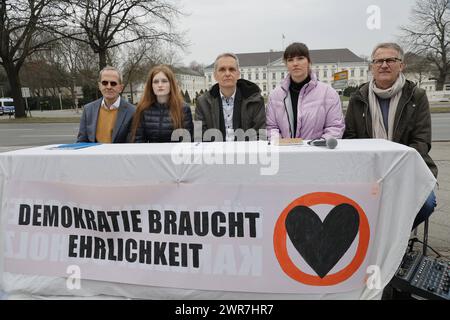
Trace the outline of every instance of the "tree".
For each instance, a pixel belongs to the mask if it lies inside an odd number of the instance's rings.
[[[123,53],[121,58],[124,82],[125,87],[129,88],[131,96],[131,103],[134,103],[134,83],[145,83],[150,69],[155,65],[161,63],[163,53],[156,41],[138,41],[134,43],[125,45],[126,49]]]
[[[343,91],[342,95],[346,97],[350,97],[353,92],[357,91],[358,87],[356,86],[348,86],[350,87],[346,87]]]
[[[424,57],[434,65],[437,71],[436,77],[437,81],[436,90],[442,90],[447,76],[450,75],[450,0],[417,0],[410,19],[411,23],[409,26],[402,26],[401,29],[404,34],[403,41],[410,51],[416,54]]]
[[[63,66],[54,62],[50,56],[42,53],[37,53],[27,60],[24,64],[19,74],[21,79],[23,79],[22,83],[25,87],[29,87],[32,95],[43,96],[51,96],[58,97],[59,89],[63,87],[67,87],[69,84],[68,80],[70,79],[68,73],[64,70]]]
[[[417,55],[413,53],[407,52],[404,57],[404,61],[406,65],[405,73],[410,73],[412,78],[416,78],[419,87],[421,87],[422,82],[432,74],[436,72],[436,69],[429,60],[421,56]]]
[[[9,92],[8,79],[6,73],[3,68],[4,67],[0,67],[0,93],[1,97],[4,97]]]
[[[14,100],[15,106],[15,117],[26,117],[25,108],[21,92],[21,83],[19,73],[27,57],[38,51],[48,49],[48,46],[58,38],[48,30],[63,26],[65,22],[65,11],[64,4],[59,1],[51,0],[19,1],[12,1],[0,0],[0,63],[4,68],[7,75],[11,91],[11,95]]]
[[[189,68],[193,70],[203,74],[204,72],[205,65],[203,64],[201,64],[194,60],[195,61],[191,61],[189,65]]]
[[[90,49],[85,43],[74,41],[68,38],[63,38],[57,42],[53,51],[52,58],[53,63],[59,67],[66,76],[66,81],[65,86],[70,88],[72,102],[76,112],[78,112],[79,102],[75,88],[77,83],[84,84],[80,76],[80,71],[85,69],[86,65],[90,65],[89,69],[96,71],[96,63],[94,68],[95,57]],[[92,86],[96,86],[96,81],[91,81]]]
[[[76,33],[64,31],[58,31],[74,40],[87,43],[91,48],[99,56],[99,70],[107,65],[107,61],[108,51],[128,43],[132,43],[136,41],[166,41],[175,44],[181,48],[185,45],[178,33],[174,32],[174,19],[182,13],[176,7],[167,0],[99,0],[95,1],[83,0],[72,2],[72,17],[75,27],[78,29]]]

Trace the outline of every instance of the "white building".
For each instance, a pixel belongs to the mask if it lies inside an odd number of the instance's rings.
[[[310,55],[312,63],[312,69],[316,74],[319,80],[331,85],[333,81],[333,74],[340,71],[347,70],[349,75],[348,86],[357,86],[368,81],[369,77],[368,69],[369,63],[356,55],[348,49],[324,49],[322,50],[310,50]],[[272,52],[248,53],[243,53],[237,54],[240,66],[241,78],[249,80],[255,83],[261,88],[263,96],[268,96],[272,90],[276,87],[287,74],[287,69],[283,61],[283,51]],[[214,68],[214,64],[210,64],[205,70],[206,83],[209,88],[216,83],[213,76]]]
[[[436,91],[436,86],[437,82],[432,73],[431,72],[421,73],[408,72],[408,71],[407,67],[404,72],[407,79],[416,83],[418,87],[423,89],[427,91],[429,93]]]
[[[192,101],[196,97],[196,93],[200,94],[203,89],[203,92],[208,88],[206,84],[206,80],[205,76],[201,73],[188,68],[180,67],[182,68],[172,68],[174,72],[177,79],[178,84],[183,93],[187,90]],[[139,83],[133,83],[133,101],[136,106],[141,97],[144,90],[145,82]],[[122,96],[129,101],[131,101],[131,89],[129,84],[123,90]]]
[[[178,84],[183,93],[187,90],[192,101],[196,96],[200,94],[200,92],[208,89],[206,81],[205,75],[197,71],[184,67],[174,68],[175,75],[178,81]]]

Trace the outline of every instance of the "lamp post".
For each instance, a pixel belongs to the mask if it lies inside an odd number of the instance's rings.
[[[62,104],[61,91],[59,91],[59,96],[60,108],[62,112],[63,109]]]

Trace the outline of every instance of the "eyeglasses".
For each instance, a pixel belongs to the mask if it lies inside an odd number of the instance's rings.
[[[112,86],[110,87],[115,87],[118,83],[115,81],[107,81],[103,80],[105,81],[101,81],[101,83],[103,86],[107,86],[109,84]]]
[[[373,59],[371,63],[379,67],[381,66],[386,62],[388,66],[392,66],[393,65],[398,61],[402,61],[401,59],[397,58],[388,58],[384,59]]]

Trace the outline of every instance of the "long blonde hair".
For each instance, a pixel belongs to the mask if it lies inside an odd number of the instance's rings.
[[[143,112],[151,107],[157,100],[157,99],[152,87],[153,77],[160,72],[164,73],[168,79],[170,84],[170,88],[169,99],[167,104],[171,117],[174,129],[183,128],[183,113],[182,109],[184,101],[179,88],[175,75],[168,65],[157,65],[150,70],[147,79],[144,89],[144,93],[139,102],[133,119],[131,132],[132,132],[131,142],[135,140],[136,132],[141,120],[143,116]]]

